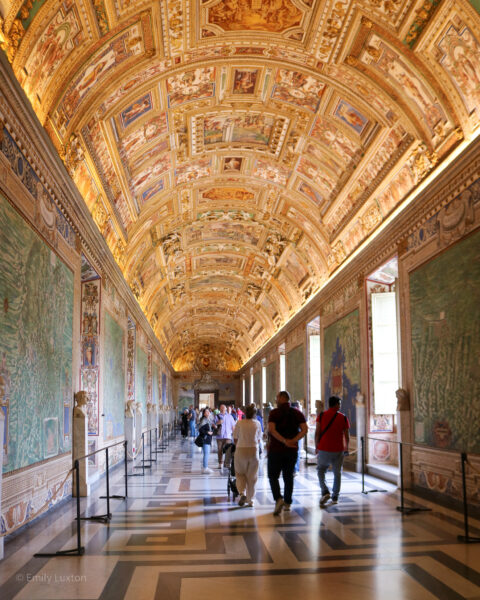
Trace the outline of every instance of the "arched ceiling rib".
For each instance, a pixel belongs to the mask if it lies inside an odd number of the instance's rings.
[[[479,127],[480,17],[469,1],[361,0],[328,2],[317,0],[169,0],[133,2],[126,0],[28,0],[24,2],[2,0],[1,44],[37,114],[48,131],[132,289],[173,364],[179,371],[195,367],[236,370],[283,325],[456,145]]]

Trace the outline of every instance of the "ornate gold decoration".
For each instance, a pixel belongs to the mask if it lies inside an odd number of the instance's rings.
[[[423,30],[433,15],[441,0],[425,0],[420,8],[417,12],[416,16],[411,25],[403,41],[403,43],[412,48]]]
[[[93,208],[92,216],[100,231],[103,235],[108,219],[108,215],[102,202],[101,198],[98,198]]]
[[[84,151],[79,137],[74,134],[72,134],[69,139],[69,142],[66,144],[64,153],[62,158],[67,168],[72,175],[77,167],[79,163],[83,160],[84,156]]]
[[[382,52],[381,50],[373,46],[368,45],[368,46],[364,47],[368,55],[375,59],[374,60],[378,61],[381,56]]]
[[[126,248],[124,243],[122,240],[118,240],[115,245],[113,250],[113,254],[114,258],[119,265],[122,266],[125,264],[126,258]]]

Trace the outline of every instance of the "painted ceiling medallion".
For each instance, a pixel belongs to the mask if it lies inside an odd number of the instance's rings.
[[[292,27],[299,26],[302,20],[303,13],[293,1],[289,0],[222,0],[213,4],[208,10],[208,23],[219,26],[225,31],[258,31],[280,33]]]

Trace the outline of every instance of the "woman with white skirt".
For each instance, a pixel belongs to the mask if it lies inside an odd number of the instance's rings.
[[[238,420],[233,431],[234,442],[236,446],[235,453],[235,468],[236,482],[240,497],[238,502],[239,506],[253,506],[253,500],[255,493],[255,486],[258,478],[259,456],[259,448],[262,438],[261,426],[256,417],[256,408],[254,404],[247,406],[245,414],[246,418],[242,420]]]

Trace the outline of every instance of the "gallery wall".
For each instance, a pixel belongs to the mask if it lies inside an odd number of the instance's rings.
[[[367,281],[368,275],[396,256],[399,269],[399,325],[401,386],[406,392],[406,399],[399,412],[388,421],[395,423],[400,414],[404,415],[402,432],[393,426],[380,442],[389,452],[375,452],[374,442],[367,446],[367,459],[391,464],[398,460],[397,441],[404,441],[404,477],[406,484],[433,498],[456,502],[463,496],[459,465],[461,451],[468,454],[471,470],[467,475],[467,491],[470,502],[480,505],[480,496],[475,474],[480,468],[480,381],[478,377],[480,348],[480,163],[476,149],[472,147],[434,184],[419,194],[397,220],[316,296],[311,305],[302,311],[241,369],[240,377],[246,376],[250,369],[258,369],[263,359],[267,359],[267,394],[273,383],[279,389],[278,379],[273,374],[279,367],[279,347],[287,345],[286,387],[295,396],[299,395],[308,372],[307,355],[301,346],[292,349],[292,338],[300,339],[312,319],[320,316],[323,404],[331,394],[341,396],[343,412],[349,417],[354,449],[359,435],[379,437],[373,428],[372,378],[370,353]],[[366,431],[357,431],[355,405],[366,402],[367,426]]]
[[[92,219],[90,214],[59,158],[18,88],[9,84],[4,62],[0,60],[0,327],[0,408],[5,418],[6,427],[2,442],[4,453],[0,533],[9,533],[35,515],[46,504],[51,508],[71,494],[71,478],[67,476],[72,464],[72,420],[74,393],[82,389],[88,392],[87,416],[88,451],[94,451],[123,438],[125,403],[130,393],[137,394],[143,407],[145,428],[147,403],[172,402],[173,369]],[[105,469],[104,452],[88,458],[89,480],[94,481]],[[139,345],[137,370],[136,357],[129,363],[128,346],[129,322],[134,325]],[[123,459],[122,446],[109,453],[112,465]]]

